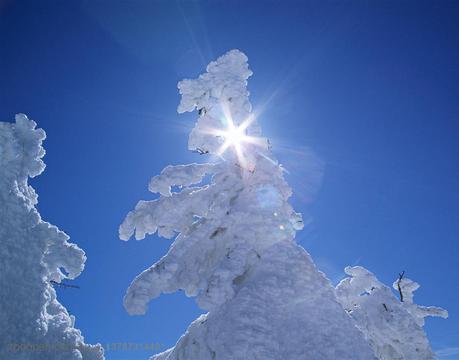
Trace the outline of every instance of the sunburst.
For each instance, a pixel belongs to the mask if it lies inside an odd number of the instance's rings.
[[[226,129],[211,129],[210,132],[216,136],[222,137],[225,140],[218,150],[216,155],[221,156],[229,149],[233,149],[237,157],[239,165],[245,169],[247,166],[247,159],[245,155],[248,143],[260,146],[266,145],[266,141],[262,138],[247,135],[247,129],[252,124],[256,117],[252,114],[239,125],[235,124],[228,106],[222,106],[224,118],[222,122],[226,125]]]

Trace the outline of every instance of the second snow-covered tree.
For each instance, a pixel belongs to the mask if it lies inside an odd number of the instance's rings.
[[[423,329],[424,318],[428,316],[434,316],[446,318],[448,315],[446,311],[440,308],[419,306],[413,303],[413,292],[419,288],[419,284],[402,276],[392,285],[400,294],[400,300],[395,296],[392,290],[380,282],[373,274],[363,267],[358,266],[354,267],[348,267],[344,270],[350,277],[344,279],[336,286],[336,295],[343,307],[355,321],[358,328],[362,331],[379,360],[432,360],[436,358],[431,348]]]
[[[45,165],[42,159],[45,153],[42,143],[46,136],[42,129],[36,129],[36,123],[22,114],[17,114],[15,123],[0,122],[0,286],[1,290],[0,309],[0,359],[29,360],[104,360],[103,350],[100,344],[94,345],[85,344],[82,334],[75,326],[75,319],[57,299],[57,295],[53,286],[61,284],[62,280],[76,278],[83,270],[86,257],[84,251],[69,241],[69,237],[55,226],[43,221],[35,206],[38,201],[38,195],[28,183],[29,178],[37,176],[44,171]]]

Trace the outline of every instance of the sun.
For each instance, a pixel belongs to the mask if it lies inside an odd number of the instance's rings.
[[[250,170],[253,164],[249,164],[250,161],[248,159],[252,157],[249,152],[255,150],[250,145],[254,145],[262,147],[266,147],[267,143],[265,138],[251,136],[247,134],[247,130],[251,124],[255,121],[256,117],[253,113],[248,115],[248,117],[239,124],[235,123],[228,105],[225,103],[221,103],[220,106],[221,116],[219,116],[220,120],[223,125],[223,128],[214,128],[206,129],[205,132],[223,139],[223,143],[215,154],[223,158],[224,153],[231,149],[236,155],[238,164],[243,168],[247,168]]]
[[[241,161],[243,156],[243,147],[245,143],[250,142],[250,137],[246,135],[246,129],[250,124],[251,120],[245,120],[241,125],[237,126],[234,123],[230,115],[225,118],[227,125],[227,129],[218,131],[218,136],[221,136],[224,140],[223,144],[218,151],[218,155],[222,155],[228,148],[232,147],[235,151],[237,155],[239,160]]]
[[[229,149],[233,149],[236,155],[239,165],[243,168],[251,168],[251,164],[248,164],[247,152],[250,150],[248,145],[253,145],[262,146],[266,145],[262,138],[255,137],[247,135],[246,131],[247,129],[255,119],[255,115],[251,115],[239,125],[235,125],[233,120],[230,114],[226,114],[225,119],[226,125],[226,129],[222,130],[217,130],[214,132],[217,136],[221,136],[224,140],[223,145],[218,149],[217,155],[221,156]]]
[[[240,147],[243,142],[246,141],[247,137],[245,133],[245,129],[242,125],[238,127],[234,126],[233,122],[229,120],[228,125],[227,131],[223,131],[222,136],[223,136],[225,140],[225,144],[223,146],[225,149],[230,146],[239,147]]]

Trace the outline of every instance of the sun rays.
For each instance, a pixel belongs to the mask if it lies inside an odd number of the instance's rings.
[[[216,155],[221,156],[229,149],[233,149],[236,155],[239,165],[244,168],[248,167],[247,156],[248,145],[251,144],[260,146],[267,145],[263,138],[247,135],[247,130],[254,121],[255,119],[255,115],[251,114],[239,125],[235,124],[228,106],[222,106],[223,116],[222,123],[227,127],[223,129],[211,129],[210,133],[223,138],[224,142],[218,150]]]

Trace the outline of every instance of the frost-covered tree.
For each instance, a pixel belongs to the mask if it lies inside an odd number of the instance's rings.
[[[162,294],[183,290],[187,296],[195,297],[199,306],[207,312],[192,323],[174,347],[151,359],[216,360],[292,360],[303,359],[326,360],[374,360],[373,352],[361,333],[336,299],[334,289],[324,275],[317,270],[308,253],[294,241],[295,233],[303,227],[301,215],[295,212],[287,201],[292,193],[283,176],[283,169],[274,158],[254,116],[248,99],[247,80],[252,74],[248,67],[246,55],[237,50],[233,50],[208,65],[206,73],[193,80],[183,80],[178,85],[182,98],[178,109],[180,113],[197,110],[199,117],[189,137],[189,149],[204,154],[215,155],[210,163],[169,166],[151,180],[149,187],[151,192],[161,194],[152,201],[140,201],[120,227],[120,239],[127,240],[134,234],[137,239],[143,239],[147,233],[175,239],[167,254],[155,264],[141,273],[131,284],[123,303],[130,314],[144,314],[150,300]]]
[[[348,267],[344,270],[350,277],[346,278],[339,283],[336,288],[337,297],[343,307],[355,321],[358,327],[364,334],[379,360],[428,360],[436,358],[432,351],[423,329],[424,317],[431,316],[447,317],[447,312],[440,308],[419,306],[413,303],[413,293],[420,285],[404,277],[394,282],[393,287],[401,293],[402,302],[396,297],[391,289],[381,283],[373,274],[363,267],[357,266],[355,267]]]
[[[62,304],[58,302],[52,283],[59,284],[64,279],[73,279],[81,273],[86,258],[84,252],[74,244],[68,242],[69,237],[56,227],[42,220],[35,206],[38,197],[33,188],[28,185],[28,178],[36,176],[43,172],[45,165],[41,159],[46,154],[41,144],[46,135],[42,129],[36,129],[36,123],[30,120],[24,114],[18,114],[15,123],[0,122],[0,287],[0,359],[35,360],[71,360],[103,359],[103,351],[100,345],[86,345],[80,331],[74,327],[75,317],[70,315]]]

